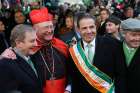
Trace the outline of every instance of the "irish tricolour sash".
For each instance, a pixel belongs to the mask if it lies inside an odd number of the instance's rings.
[[[74,62],[78,69],[85,78],[89,83],[92,86],[102,93],[114,93],[114,85],[112,79],[107,75],[98,69],[98,68],[91,64],[90,63],[88,59],[85,54],[80,42],[79,42],[68,50],[70,50],[70,53],[74,61]]]

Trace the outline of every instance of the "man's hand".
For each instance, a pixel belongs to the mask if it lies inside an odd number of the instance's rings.
[[[16,54],[11,50],[13,49],[9,48],[5,50],[1,55],[1,57],[10,59],[14,59],[12,60],[16,59]]]

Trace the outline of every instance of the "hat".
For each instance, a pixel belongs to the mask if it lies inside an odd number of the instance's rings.
[[[111,22],[115,24],[116,25],[120,24],[121,22],[121,21],[118,17],[114,16],[111,16],[105,21],[110,22]]]
[[[40,9],[36,9],[31,11],[29,15],[31,20],[32,24],[35,24],[44,22],[48,21],[52,21],[53,17],[49,12],[48,14],[48,9],[46,8],[42,8]]]
[[[129,31],[140,32],[140,20],[138,19],[130,18],[128,19],[127,19],[121,22],[121,28],[125,31]]]

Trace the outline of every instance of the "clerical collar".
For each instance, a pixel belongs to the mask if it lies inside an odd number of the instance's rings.
[[[83,40],[84,49],[85,48],[86,48],[88,44],[92,44],[90,45],[95,46],[95,38],[89,43],[88,43]]]
[[[50,46],[52,43],[51,39],[50,41],[42,42],[39,38],[35,39],[37,40],[37,44],[45,46]]]

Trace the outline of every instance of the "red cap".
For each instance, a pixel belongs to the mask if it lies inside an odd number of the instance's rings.
[[[31,11],[29,15],[31,20],[32,24],[35,24],[44,22],[48,21],[52,21],[53,17],[49,12],[48,14],[48,9],[46,8],[40,8],[42,9],[37,9],[36,11],[36,9]]]

